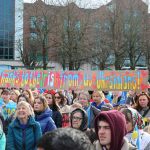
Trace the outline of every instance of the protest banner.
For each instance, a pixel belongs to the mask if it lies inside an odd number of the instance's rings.
[[[102,90],[106,91],[117,90],[125,91],[130,90],[146,90],[148,87],[148,71],[146,70],[128,71],[52,71],[44,70],[46,71],[38,70],[10,70],[6,70],[4,71],[0,71],[0,86],[2,87],[6,87],[27,88],[41,88],[56,89],[77,90]]]

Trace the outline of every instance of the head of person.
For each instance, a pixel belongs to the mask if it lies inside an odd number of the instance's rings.
[[[86,113],[82,108],[78,108],[72,111],[70,116],[71,126],[73,128],[78,129],[82,131],[85,131],[87,129],[88,123],[88,118]]]
[[[37,145],[37,150],[71,150],[93,150],[93,146],[90,141],[86,134],[78,130],[70,128],[59,128],[59,129],[49,132],[42,136]]]
[[[59,106],[63,105],[61,106],[65,105],[66,101],[65,103],[65,98],[63,94],[61,93],[63,92],[56,92],[54,96],[56,102]]]
[[[95,121],[95,131],[98,137],[100,144],[106,148],[109,149],[111,148],[111,150],[120,150],[123,144],[123,139],[127,132],[125,123],[125,119],[124,115],[120,112],[116,110],[112,110],[108,111],[104,111],[100,113],[99,114],[96,118]]]
[[[34,98],[40,95],[39,94],[39,93],[37,89],[36,89],[32,91],[32,94]]]
[[[95,103],[99,104],[104,101],[105,97],[103,92],[101,91],[94,91],[92,95],[92,98]]]
[[[17,103],[19,103],[21,101],[25,101],[29,103],[29,100],[27,96],[23,94],[20,94],[17,99]]]
[[[121,111],[124,115],[126,120],[126,124],[127,130],[128,133],[133,131],[138,129],[135,128],[142,129],[144,128],[144,123],[142,119],[142,116],[137,112],[138,111],[132,108],[123,108],[125,109],[121,109]]]
[[[59,107],[55,100],[54,95],[53,95],[50,93],[46,93],[45,96],[46,99],[49,107],[53,110],[57,110],[55,111],[59,110]]]
[[[78,98],[78,102],[83,106],[81,107],[85,108],[89,106],[89,101],[90,97],[88,92],[83,91],[79,93]]]
[[[138,96],[138,97],[136,109],[139,110],[140,110],[144,108],[149,107],[150,109],[150,98],[147,93],[143,92]]]
[[[10,90],[6,89],[2,89],[4,90],[1,92],[1,98],[5,101],[3,102],[8,103],[10,99],[10,95],[11,97],[10,93],[11,95]]]
[[[23,94],[26,95],[27,98],[28,96],[29,102],[31,105],[32,107],[34,100],[33,95],[31,90],[29,89],[27,89],[23,91]]]
[[[48,104],[46,98],[43,96],[39,96],[35,98],[33,106],[35,112],[41,112],[45,111],[48,107]]]
[[[17,105],[16,114],[16,118],[20,119],[18,120],[24,120],[22,119],[29,120],[27,119],[31,116],[35,116],[34,115],[33,109],[31,105],[25,101],[20,101]]]
[[[12,90],[11,91],[11,95],[10,99],[14,101],[15,102],[17,102],[18,97],[20,94],[19,90],[14,89]]]

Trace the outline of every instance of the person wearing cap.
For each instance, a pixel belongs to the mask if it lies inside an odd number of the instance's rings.
[[[96,150],[129,150],[129,145],[127,141],[124,137],[125,136],[127,132],[126,125],[126,121],[124,115],[120,112],[116,110],[111,110],[109,111],[103,111],[96,117],[95,122],[95,131],[98,137],[98,140],[94,143],[95,149]]]

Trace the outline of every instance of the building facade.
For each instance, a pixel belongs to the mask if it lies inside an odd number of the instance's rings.
[[[20,38],[24,37],[23,36],[23,27],[21,22],[23,22],[23,0],[0,0],[0,7],[1,5],[0,14],[0,64],[8,64],[8,61],[12,61],[11,65],[12,64],[13,66],[13,61],[17,60],[18,59],[19,61],[19,55],[17,52],[16,41],[20,34]],[[20,22],[19,23],[18,18],[20,18]],[[16,24],[18,23],[19,25]]]
[[[35,57],[41,61],[43,61],[43,51],[40,47],[40,42],[37,43],[37,38],[40,32],[47,33],[38,26],[43,28],[47,22],[48,23],[48,27],[46,31],[51,31],[47,34],[46,41],[49,45],[45,45],[46,53],[45,51],[46,56],[45,60],[49,61],[53,60],[57,63],[61,64],[66,62],[67,66],[70,63],[76,62],[77,65],[81,63],[83,66],[85,63],[89,63],[96,66],[92,67],[99,70],[101,65],[104,69],[104,65],[111,65],[115,63],[114,51],[121,49],[122,45],[125,45],[122,50],[127,52],[123,59],[125,66],[128,61],[130,55],[129,53],[132,52],[132,45],[127,44],[134,43],[133,53],[137,53],[133,56],[136,58],[140,57],[137,64],[142,65],[146,62],[144,54],[144,46],[138,43],[145,43],[145,29],[144,25],[147,19],[143,17],[148,17],[148,5],[141,0],[112,0],[111,2],[96,9],[85,9],[79,7],[73,3],[71,3],[66,6],[59,6],[49,5],[45,3],[41,0],[37,0],[36,2],[31,4],[26,2],[24,5],[24,24],[23,29],[24,31],[23,36],[24,46],[24,50],[27,55],[31,54]],[[133,39],[136,41],[133,41],[128,38],[133,36],[139,37],[142,39]],[[109,52],[109,55],[104,56],[105,52]],[[134,31],[131,36],[130,36],[130,30]],[[131,16],[134,21],[130,22]],[[137,55],[143,51],[141,56]],[[113,33],[115,33],[115,38],[113,38]],[[70,55],[70,51],[73,51],[72,55]],[[91,58],[94,58],[94,64]],[[107,59],[102,60],[105,56]],[[68,58],[64,57],[68,54]],[[61,54],[61,57],[56,57]],[[42,41],[43,45],[46,43]],[[114,18],[116,19],[114,23]],[[107,44],[103,46],[102,44]],[[78,51],[79,49],[82,53]],[[105,61],[105,64],[102,63]],[[82,38],[84,35],[84,39]],[[68,49],[68,51],[64,50]],[[100,56],[99,58],[96,56]]]

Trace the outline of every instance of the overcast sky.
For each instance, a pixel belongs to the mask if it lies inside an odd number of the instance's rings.
[[[81,2],[83,7],[86,7],[84,6],[89,7],[95,8],[101,6],[99,5],[103,5],[109,2],[110,1],[112,0],[71,0],[74,1],[80,1]],[[61,1],[59,2],[65,1],[67,0],[44,0],[47,1],[51,1],[49,2],[53,1],[57,1],[55,2]],[[150,11],[150,0],[142,0],[148,3],[149,5],[149,13]],[[33,2],[36,0],[22,0],[25,2]]]
[[[76,4],[83,4],[81,5],[86,6],[99,7],[101,5],[103,5],[109,2],[111,0],[71,0],[73,1],[77,1],[78,3]],[[64,2],[68,0],[44,0],[47,1],[52,2],[53,1],[57,3],[59,2],[57,1],[62,2],[63,1]],[[36,0],[24,0],[24,2],[33,2]]]

